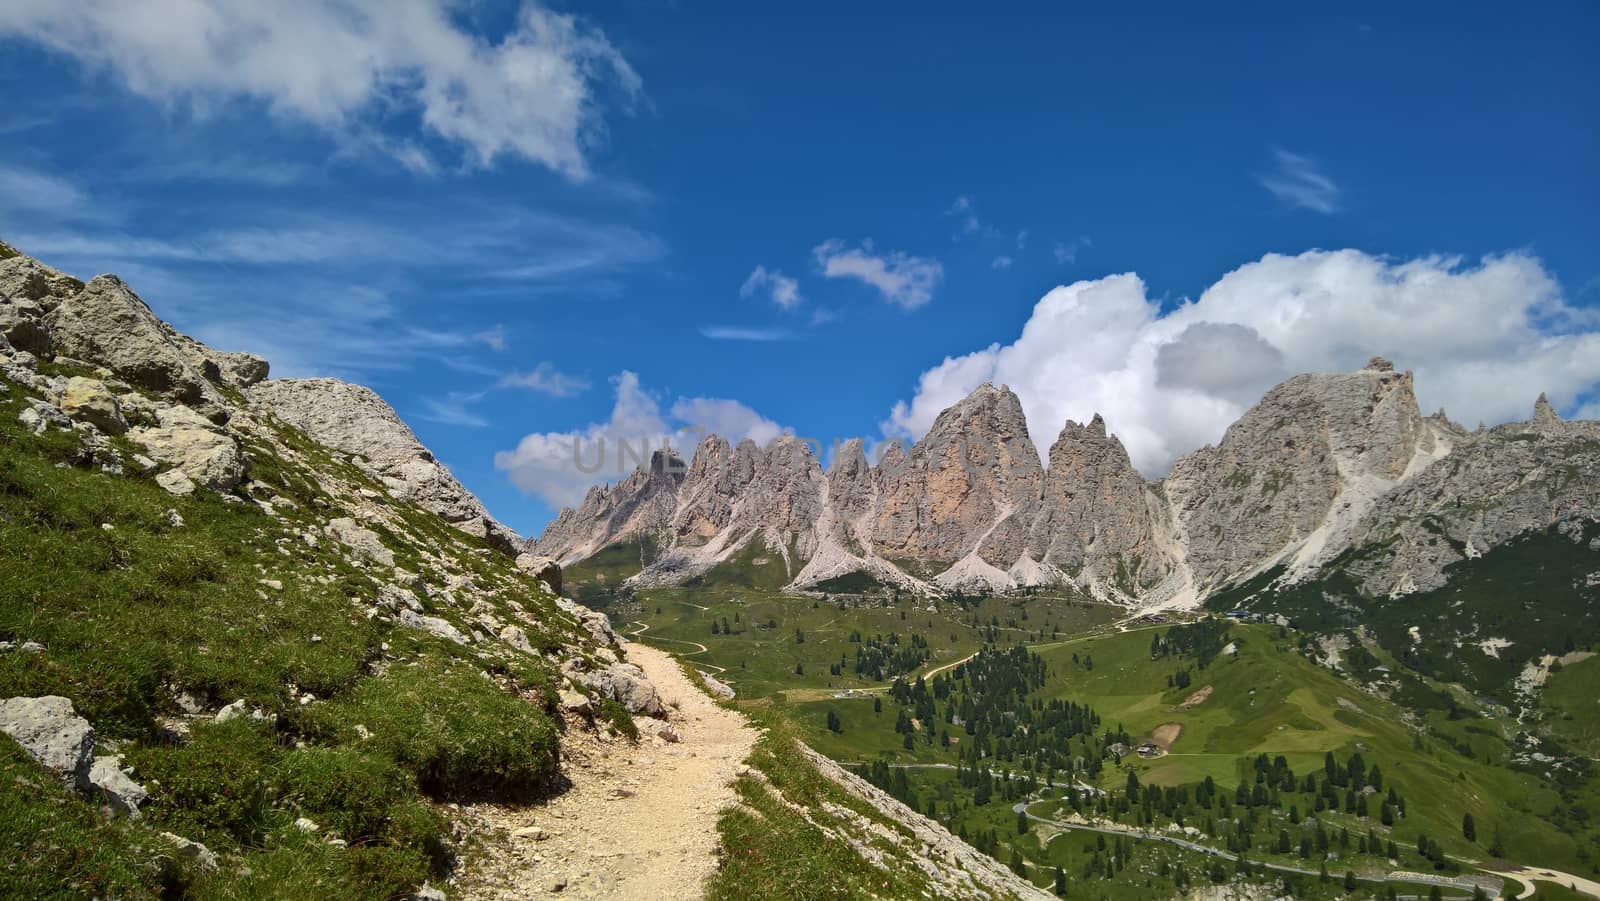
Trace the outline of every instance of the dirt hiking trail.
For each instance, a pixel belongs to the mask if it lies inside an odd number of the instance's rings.
[[[638,718],[641,735],[637,746],[620,737],[606,739],[571,728],[563,742],[563,770],[573,787],[546,803],[528,806],[475,805],[467,810],[485,835],[486,847],[469,859],[455,887],[460,898],[490,901],[546,897],[627,899],[698,898],[716,867],[719,811],[737,801],[731,784],[759,735],[739,714],[721,708],[688,680],[670,654],[636,642],[625,645],[628,660],[642,668],[669,707],[668,730],[657,721]]]

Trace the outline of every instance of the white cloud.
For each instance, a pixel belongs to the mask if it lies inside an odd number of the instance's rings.
[[[478,428],[488,427],[489,422],[486,418],[472,411],[469,406],[482,398],[482,393],[451,392],[445,398],[420,398],[423,411],[418,418],[441,424],[461,427]]]
[[[557,398],[567,398],[575,396],[589,389],[591,383],[581,378],[560,372],[550,361],[542,361],[527,373],[513,373],[505,376],[498,383],[498,387],[512,387],[525,389]]]
[[[1257,176],[1258,182],[1275,196],[1291,206],[1329,215],[1339,210],[1340,190],[1337,184],[1310,158],[1274,147],[1274,170]]]
[[[959,224],[959,231],[957,237],[976,235],[987,237],[998,237],[1001,233],[993,225],[985,222],[979,217],[974,200],[968,195],[960,195],[946,211],[944,215],[956,218]]]
[[[1067,241],[1059,241],[1055,243],[1052,249],[1053,258],[1059,263],[1067,264],[1075,262],[1080,251],[1091,243],[1087,237],[1080,237]]]
[[[695,397],[678,399],[671,408],[671,416],[682,424],[682,428],[692,431],[699,437],[709,434],[717,434],[736,444],[747,437],[763,447],[784,433],[783,427],[736,400]]]
[[[1121,274],[1055,288],[1039,301],[1017,340],[948,359],[921,375],[913,400],[897,404],[883,425],[884,435],[921,437],[939,413],[985,381],[1008,384],[1019,394],[1041,453],[1048,448],[1067,419],[1084,422],[1100,411],[1146,475],[1159,475],[1181,454],[1220,439],[1224,429],[1266,390],[1290,372],[1351,372],[1379,354],[1414,372],[1423,410],[1442,407],[1468,426],[1527,418],[1538,393],[1546,390],[1558,408],[1569,408],[1600,382],[1600,311],[1568,306],[1553,278],[1531,257],[1512,253],[1465,266],[1460,259],[1431,257],[1399,263],[1347,250],[1268,256],[1230,272],[1195,299],[1167,313],[1135,274]]]
[[[740,297],[749,298],[765,292],[774,304],[786,311],[796,308],[803,302],[803,298],[799,292],[797,280],[784,275],[780,270],[768,270],[765,266],[758,265],[747,278],[740,289]]]
[[[75,185],[58,177],[28,169],[0,166],[0,211],[48,211],[60,214],[87,207],[90,199]]]
[[[787,340],[793,337],[792,333],[784,329],[708,325],[700,328],[701,336],[715,340],[725,340],[767,342]]]
[[[1014,263],[1014,259],[1010,256],[1002,255],[994,258],[991,263],[991,269],[1002,270],[1009,269]]]
[[[943,277],[943,265],[935,259],[912,256],[901,252],[876,253],[870,240],[864,241],[859,248],[850,248],[841,240],[829,240],[814,248],[813,255],[824,276],[831,278],[853,278],[871,286],[880,292],[887,301],[910,311],[931,301],[933,291]]]
[[[197,114],[238,98],[262,103],[279,117],[307,122],[344,140],[367,141],[378,121],[394,122],[400,113],[415,117],[423,134],[466,149],[469,163],[486,166],[502,155],[524,158],[579,180],[588,175],[587,151],[602,137],[605,94],[629,106],[641,95],[641,78],[600,31],[526,1],[507,34],[492,42],[462,29],[459,4],[443,0],[329,0],[319,3],[260,3],[249,0],[13,0],[0,20],[0,34],[33,42],[111,74],[134,93],[165,104],[187,103]],[[408,165],[431,165],[415,141],[399,140],[391,148]]]
[[[578,505],[591,485],[614,481],[631,473],[652,451],[670,443],[688,463],[700,436],[692,430],[703,427],[735,443],[747,437],[764,444],[782,433],[781,427],[736,401],[710,398],[680,398],[673,404],[669,415],[663,415],[658,397],[643,388],[636,373],[624,370],[613,379],[616,400],[608,419],[570,432],[536,433],[523,437],[514,450],[497,452],[493,462],[521,490],[556,508]]]

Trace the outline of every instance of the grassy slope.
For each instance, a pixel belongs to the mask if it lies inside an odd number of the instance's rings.
[[[1586,576],[1600,568],[1600,556],[1586,547],[1600,532],[1594,525],[1578,543],[1551,531],[1532,533],[1449,568],[1450,583],[1443,588],[1392,599],[1365,597],[1349,579],[1336,573],[1322,580],[1286,587],[1270,585],[1277,572],[1214,596],[1206,606],[1219,611],[1239,606],[1284,614],[1306,630],[1339,631],[1360,624],[1373,631],[1384,648],[1407,667],[1445,682],[1460,682],[1471,690],[1510,705],[1514,680],[1529,661],[1600,641],[1600,587],[1586,586]],[[1492,656],[1479,648],[1478,642],[1497,638],[1512,642]],[[1410,634],[1412,626],[1418,627],[1420,640]]]
[[[1376,812],[1366,820],[1342,813],[1324,815],[1329,822],[1363,834],[1370,825],[1403,847],[1414,847],[1417,835],[1426,832],[1452,854],[1481,860],[1497,827],[1511,859],[1587,872],[1582,856],[1591,836],[1570,833],[1541,818],[1561,803],[1558,793],[1538,775],[1488,763],[1490,746],[1506,757],[1505,742],[1484,732],[1505,733],[1504,724],[1484,719],[1471,720],[1481,750],[1470,760],[1433,735],[1421,735],[1404,725],[1399,707],[1359,691],[1335,674],[1304,659],[1290,638],[1280,639],[1273,627],[1235,626],[1239,656],[1218,658],[1185,690],[1167,689],[1167,676],[1194,661],[1149,658],[1150,629],[1070,641],[1041,652],[1051,671],[1043,696],[1090,701],[1111,729],[1120,724],[1137,738],[1165,723],[1181,723],[1185,729],[1170,755],[1147,762],[1131,756],[1124,761],[1148,784],[1190,784],[1210,776],[1229,791],[1246,777],[1255,754],[1284,755],[1297,773],[1320,772],[1325,752],[1332,751],[1343,760],[1356,751],[1383,768],[1386,783],[1397,786],[1408,801],[1408,815],[1391,831],[1378,826]],[[876,715],[869,700],[821,700],[792,705],[790,715],[806,728],[809,742],[837,759],[855,761],[883,758],[899,763],[956,762],[954,751],[919,743],[914,751],[902,750],[891,703]],[[986,808],[968,808],[951,827],[992,828],[1004,835],[1013,823],[1009,805],[994,802]],[[946,772],[913,771],[918,788],[930,787],[943,804],[969,797]],[[1459,834],[1462,813],[1471,811],[1479,824],[1479,842],[1469,843]],[[1186,711],[1173,709],[1192,693],[1209,684],[1213,692],[1206,701]],[[1101,780],[1109,790],[1122,786],[1126,770],[1108,766]],[[1284,804],[1311,810],[1313,796],[1284,795]],[[823,725],[829,709],[840,715],[844,729],[836,735]],[[1071,664],[1073,654],[1093,656],[1093,670]],[[1017,763],[995,762],[996,769]]]
[[[1600,756],[1600,699],[1600,657],[1593,657],[1565,667],[1550,676],[1541,697],[1544,727],[1564,743],[1569,750],[1592,758]]]
[[[983,629],[968,624],[975,615],[983,626],[998,621],[997,633],[1046,639],[1056,630],[1068,635],[1109,621],[1119,611],[1102,605],[1050,598],[990,598],[967,610],[951,605],[937,613],[918,608],[910,596],[893,603],[886,598],[831,598],[824,600],[775,592],[740,589],[660,589],[642,591],[632,604],[612,608],[613,618],[627,632],[637,631],[639,622],[650,626],[639,637],[714,672],[720,668],[745,697],[763,697],[777,691],[811,693],[882,685],[853,675],[847,665],[842,676],[830,676],[828,667],[842,658],[853,664],[858,645],[848,640],[853,630],[867,637],[897,633],[906,642],[914,633],[928,639],[933,665],[951,662],[976,651],[983,639]],[[733,635],[711,634],[711,624],[727,618]],[[796,628],[804,635],[804,642],[795,642]],[[796,663],[805,673],[795,674]]]
[[[251,444],[255,477],[271,484],[280,517],[206,493],[175,499],[142,475],[116,476],[69,465],[78,441],[68,433],[28,434],[16,423],[24,392],[7,383],[0,407],[0,640],[40,642],[43,654],[0,653],[0,696],[64,694],[97,729],[106,751],[120,751],[152,794],[137,825],[104,822],[81,797],[46,790],[53,781],[4,738],[5,780],[22,779],[42,788],[8,795],[0,809],[0,842],[15,863],[0,870],[0,896],[21,896],[70,874],[85,893],[135,896],[174,884],[200,896],[306,895],[387,898],[439,877],[446,862],[444,823],[431,801],[494,786],[536,790],[554,771],[558,735],[547,712],[511,692],[541,698],[553,675],[538,657],[491,658],[366,615],[381,575],[352,565],[331,540],[312,548],[297,535],[339,510],[317,484],[328,473],[362,486],[372,481],[295,432],[281,432],[283,456],[262,442]],[[535,646],[555,647],[571,627],[531,582],[471,539],[421,511],[404,510],[405,529],[380,531],[402,564],[439,588],[453,567],[489,590],[497,613],[517,621],[505,604],[520,602],[549,632],[527,623]],[[180,691],[226,703],[239,698],[270,713],[266,722],[196,723],[187,742],[172,743],[163,728]],[[177,831],[243,863],[210,875],[183,868],[155,832]],[[338,848],[292,828],[305,815],[349,845]],[[431,612],[469,628],[458,612],[431,600]]]

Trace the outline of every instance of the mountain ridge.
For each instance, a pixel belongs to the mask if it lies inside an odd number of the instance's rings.
[[[650,482],[653,519],[630,518],[618,527],[594,515],[603,504],[567,509],[527,549],[571,565],[621,541],[647,537],[660,550],[627,583],[639,587],[683,584],[730,560],[754,541],[783,562],[785,587],[801,591],[856,572],[884,585],[935,595],[1066,587],[1135,607],[1194,607],[1214,593],[1281,565],[1289,582],[1309,578],[1355,550],[1380,546],[1359,569],[1364,587],[1382,594],[1402,594],[1443,584],[1445,566],[1532,530],[1599,517],[1595,483],[1581,473],[1600,471],[1600,423],[1562,420],[1541,394],[1528,421],[1469,431],[1440,412],[1425,416],[1417,403],[1413,375],[1375,357],[1354,373],[1300,373],[1275,386],[1228,428],[1220,440],[1184,455],[1162,479],[1144,479],[1098,412],[1086,424],[1067,420],[1042,466],[1019,401],[1009,388],[986,383],[940,414],[927,434],[910,446],[891,442],[872,466],[859,438],[840,446],[827,472],[801,441],[786,435],[764,449],[740,442],[745,469],[728,479],[729,443],[714,434],[702,440],[679,486]],[[640,471],[590,496],[626,506],[640,495]],[[778,469],[771,462],[775,448],[786,448]]]

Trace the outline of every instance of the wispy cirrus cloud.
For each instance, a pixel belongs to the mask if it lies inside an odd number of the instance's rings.
[[[571,398],[590,389],[590,383],[582,378],[560,372],[551,361],[542,361],[528,372],[507,374],[500,379],[497,386],[503,388],[520,388],[556,398]]]
[[[1279,148],[1273,148],[1274,166],[1272,170],[1257,175],[1257,181],[1277,198],[1292,207],[1309,210],[1324,214],[1332,214],[1339,210],[1341,195],[1340,187],[1311,158]]]
[[[795,336],[788,329],[713,325],[700,327],[701,336],[714,340],[769,342],[788,340]]]
[[[471,405],[482,399],[482,392],[450,392],[443,398],[424,397],[419,400],[422,410],[417,415],[424,420],[450,426],[473,428],[484,428],[490,425],[489,419],[471,409]]]
[[[821,243],[812,250],[815,262],[825,277],[857,280],[876,289],[886,301],[908,311],[917,309],[931,301],[935,289],[943,277],[943,266],[937,259],[914,256],[900,251],[876,252],[871,239],[863,241],[859,247],[850,247],[842,240],[834,239]]]

